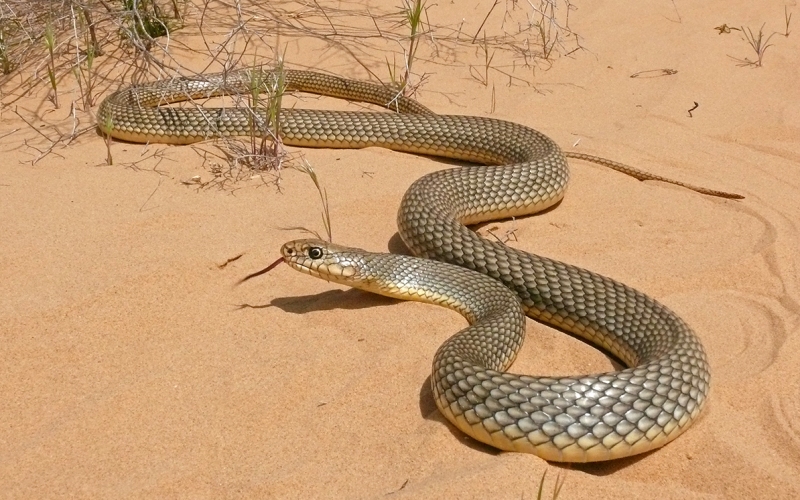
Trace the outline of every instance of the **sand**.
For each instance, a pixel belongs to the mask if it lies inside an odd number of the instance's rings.
[[[600,155],[669,177],[746,196],[743,201],[721,200],[663,183],[641,182],[598,166],[572,160],[572,184],[563,203],[546,214],[484,226],[499,235],[514,231],[509,245],[582,266],[639,288],[672,308],[696,330],[708,353],[712,370],[711,398],[698,421],[680,438],[658,451],[628,459],[592,465],[561,466],[530,455],[499,452],[463,436],[437,412],[428,386],[432,356],[442,341],[465,324],[457,314],[428,305],[390,300],[304,276],[284,266],[235,288],[236,281],[276,259],[281,243],[304,235],[288,228],[302,226],[323,232],[320,198],[307,174],[284,168],[278,190],[271,175],[198,185],[214,180],[212,164],[191,147],[111,143],[115,164],[107,166],[104,140],[91,131],[39,158],[42,138],[12,110],[69,131],[69,104],[78,91],[65,82],[61,109],[53,110],[44,85],[24,96],[5,93],[0,132],[0,496],[7,498],[479,498],[534,498],[544,472],[548,498],[559,473],[567,477],[559,498],[796,498],[800,493],[800,251],[800,35],[774,36],[760,68],[740,67],[733,58],[753,57],[739,30],[720,35],[714,28],[723,25],[783,30],[784,2],[637,2],[614,0],[604,2],[574,1],[569,21],[583,48],[533,69],[502,67],[535,85],[526,85],[492,70],[486,86],[470,75],[469,65],[482,72],[480,49],[465,45],[434,59],[430,41],[423,43],[415,72],[428,74],[416,97],[436,112],[492,116],[536,127],[567,149]],[[449,164],[428,158],[369,148],[361,151],[302,150],[327,192],[335,241],[376,251],[403,251],[394,222],[403,191],[419,176]],[[572,375],[613,369],[612,361],[593,348],[530,320],[527,341],[513,371],[534,374]],[[370,75],[340,50],[323,50],[318,39],[300,37],[288,44],[287,63],[366,80]],[[474,34],[493,2],[440,2],[428,10],[431,21],[456,26],[465,17],[464,33]],[[360,107],[327,99],[303,99],[297,106],[349,109]],[[386,74],[384,53],[359,54],[376,73]],[[183,63],[202,70],[205,61],[188,59]],[[489,22],[499,27],[502,3]],[[92,125],[89,109],[80,125]]]

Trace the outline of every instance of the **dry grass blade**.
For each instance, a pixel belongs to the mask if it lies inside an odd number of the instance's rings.
[[[554,0],[540,0],[539,5],[535,7],[529,0],[529,3],[534,12],[532,24],[536,29],[541,47],[543,58],[549,61],[558,42],[562,29],[556,21],[556,4]]]
[[[50,98],[54,104],[55,108],[59,108],[57,78],[56,80],[55,57],[54,52],[56,48],[56,35],[52,23],[48,20],[45,27],[44,40],[48,53],[47,75],[52,91]]]
[[[564,485],[566,479],[566,475],[562,476],[560,472],[557,475],[552,495],[552,500],[557,500],[560,494],[561,490]],[[536,496],[537,500],[542,500],[544,493],[544,485],[547,474],[547,469],[545,469],[540,480]]]
[[[483,70],[482,74],[472,65],[469,66],[470,75],[484,86],[488,88],[489,80],[489,70],[491,69],[491,65],[495,55],[495,51],[493,49],[490,53],[488,42],[484,31],[483,42],[481,46],[481,51],[483,52],[484,58]]]
[[[102,55],[102,51],[96,39],[96,30],[90,12],[80,6],[71,8],[73,35],[75,40],[83,39],[83,44],[85,48],[82,52],[76,43],[75,58],[75,63],[73,67],[73,72],[82,98],[84,109],[90,109],[94,104],[94,89],[96,80],[94,76],[94,62],[96,57]]]
[[[310,177],[316,188],[322,204],[322,218],[328,241],[332,241],[332,234],[330,214],[327,192],[322,186],[312,166],[303,158],[301,165],[296,168]],[[322,239],[319,234],[315,231],[310,230],[306,228],[294,228],[296,229],[300,229],[316,236],[317,238]]]
[[[784,14],[785,24],[784,33],[782,33],[784,37],[788,38],[788,37],[790,33],[789,28],[791,20],[792,15],[793,14],[788,12],[788,6],[784,6]]]
[[[472,43],[475,43],[479,34],[485,25],[489,17],[495,8],[499,4],[499,0],[496,0],[490,8],[472,39]],[[485,41],[485,31],[484,33],[484,43]]]

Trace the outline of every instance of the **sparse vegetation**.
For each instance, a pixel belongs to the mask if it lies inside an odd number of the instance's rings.
[[[522,66],[534,71],[541,62],[546,68],[552,63],[557,54],[569,55],[582,48],[578,36],[569,29],[569,12],[574,9],[569,0],[562,2],[555,0],[540,0],[536,3],[529,1],[526,9],[521,8],[517,2],[506,3],[500,27],[504,32],[514,32],[527,35],[522,45],[513,44],[513,53],[522,60]],[[491,80],[489,76],[490,70],[506,78],[508,85],[521,84],[531,85],[533,80],[524,80],[515,74],[517,69],[516,62],[512,63],[511,71],[495,63],[494,59],[498,50],[506,50],[505,44],[498,44],[496,37],[489,36],[484,28],[492,18],[500,1],[496,0],[491,6],[478,29],[472,37],[471,43],[478,45],[478,57],[483,59],[482,69],[479,65],[469,65],[470,75],[487,88]],[[539,43],[531,43],[532,39]]]
[[[770,42],[771,38],[777,33],[773,33],[765,37],[763,30],[765,24],[764,23],[756,34],[748,27],[744,27],[740,28],[748,44],[756,54],[754,59],[745,58],[737,59],[740,66],[762,67],[763,57],[767,49],[773,45]]]
[[[127,20],[142,16],[140,10],[143,5],[154,6],[155,0],[133,2],[126,7],[124,0],[0,0],[0,100],[0,109],[15,109],[18,99],[40,95],[41,88],[47,88],[46,99],[51,101],[56,109],[64,107],[70,111],[68,117],[61,113],[15,111],[33,133],[22,144],[30,151],[34,163],[70,143],[85,132],[96,130],[92,109],[97,94],[119,86],[117,82],[142,80],[149,74],[164,75],[168,73],[171,62],[167,43],[157,38],[145,41]],[[170,13],[180,4],[176,1],[170,0]],[[179,22],[163,22],[168,28],[179,26]],[[69,95],[70,101],[62,102]]]
[[[125,84],[236,68],[266,51],[277,54],[278,38],[311,37],[344,54],[378,80],[385,80],[404,95],[411,95],[425,82],[426,74],[419,74],[420,61],[446,63],[454,48],[475,45],[479,62],[467,64],[470,74],[491,92],[491,106],[494,110],[495,86],[491,75],[500,75],[508,84],[532,86],[538,63],[550,64],[556,52],[567,54],[579,47],[578,38],[568,30],[569,3],[543,0],[535,7],[518,2],[496,2],[466,35],[462,23],[454,26],[435,24],[426,0],[404,0],[399,7],[365,9],[344,5],[326,6],[317,1],[298,11],[286,4],[241,0],[231,4],[209,1],[194,3],[183,0],[0,0],[0,107],[9,108],[23,96],[35,95],[44,87],[54,106],[69,108],[69,131],[43,114],[24,115],[26,123],[37,131],[24,144],[34,152],[34,162],[96,127],[92,111],[100,96]],[[253,177],[248,172],[277,171],[289,159],[280,146],[279,113],[283,91],[281,82],[252,81],[251,92],[234,101],[251,112],[253,124],[251,137],[218,141],[224,151],[217,159],[231,165],[227,169],[212,160],[212,174],[231,180]],[[183,54],[201,51],[208,62],[206,69],[190,69],[182,64]],[[176,29],[185,30],[185,36],[199,36],[203,43],[189,47],[173,36]],[[372,71],[378,56],[387,69],[387,79]],[[106,162],[112,162],[113,143],[107,140]],[[195,149],[209,159],[215,155],[202,146]],[[546,45],[535,44],[544,32]],[[575,48],[565,50],[568,39]],[[62,102],[68,94],[71,102]]]
[[[749,27],[742,26],[738,28],[730,26],[726,23],[714,28],[721,34],[729,34],[733,31],[738,31],[742,33],[745,41],[755,54],[754,58],[746,57],[741,58],[730,56],[736,62],[738,66],[756,68],[762,66],[764,55],[768,48],[772,47],[771,39],[776,35],[781,35],[788,39],[790,32],[790,24],[792,15],[785,5],[784,12],[784,32],[778,32],[774,31],[768,35],[763,31],[767,23],[763,23],[756,33]]]

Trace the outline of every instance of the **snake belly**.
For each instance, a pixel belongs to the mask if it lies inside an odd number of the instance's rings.
[[[583,462],[622,458],[658,448],[679,436],[700,413],[709,391],[709,366],[698,338],[685,322],[667,307],[631,287],[584,269],[483,239],[465,226],[474,223],[535,213],[559,203],[570,179],[565,155],[551,139],[535,130],[513,122],[474,116],[440,115],[381,86],[314,73],[286,72],[287,88],[378,104],[401,113],[355,112],[298,109],[280,110],[280,134],[285,144],[311,147],[356,148],[374,146],[470,161],[480,165],[441,170],[418,179],[406,192],[398,213],[398,230],[407,247],[418,257],[454,264],[489,276],[512,291],[527,316],[580,337],[619,358],[629,368],[611,373],[560,378],[519,375],[506,372],[520,347],[524,332],[469,327],[449,340],[436,352],[431,380],[435,404],[448,420],[471,437],[500,449],[532,453],[550,461]],[[97,119],[100,130],[120,140],[183,144],[215,137],[253,134],[265,126],[267,113],[237,108],[177,108],[161,106],[175,101],[246,91],[255,69],[199,78],[184,78],[125,88],[110,95],[99,107]],[[469,282],[445,272],[439,304],[446,306]],[[482,291],[486,303],[496,300],[499,293]],[[341,266],[324,266],[329,280]],[[392,281],[396,276],[384,271],[380,279]],[[396,297],[415,299],[414,291]],[[472,322],[475,313],[464,314]]]

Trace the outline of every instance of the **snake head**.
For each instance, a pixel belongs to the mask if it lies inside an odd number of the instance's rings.
[[[353,282],[361,279],[359,271],[361,267],[360,258],[365,252],[361,250],[334,244],[326,241],[313,239],[304,239],[287,242],[282,246],[281,253],[284,261],[291,267],[299,271],[325,280],[352,286]]]

